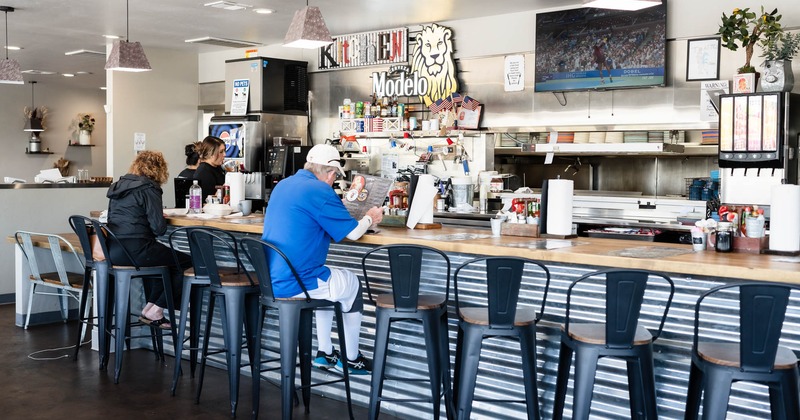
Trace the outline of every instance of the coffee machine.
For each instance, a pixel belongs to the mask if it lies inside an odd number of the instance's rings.
[[[298,144],[285,144],[283,145],[275,145],[265,150],[267,154],[265,160],[267,163],[267,170],[264,177],[263,188],[263,198],[266,206],[268,205],[269,197],[272,190],[279,181],[294,174],[304,167],[308,153],[312,146],[302,146]]]

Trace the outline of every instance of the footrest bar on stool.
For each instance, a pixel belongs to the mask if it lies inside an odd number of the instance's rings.
[[[498,399],[478,398],[473,398],[473,401],[490,402],[495,402],[516,403],[526,403],[526,401],[524,400],[508,400]]]
[[[299,389],[312,388],[317,386],[328,385],[344,381],[344,379],[340,379],[336,380],[328,381],[316,383],[305,386],[301,386],[295,387],[295,389]]]

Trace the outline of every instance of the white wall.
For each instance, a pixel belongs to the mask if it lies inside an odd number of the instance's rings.
[[[0,155],[0,177],[9,176],[25,179],[30,183],[40,170],[54,168],[53,163],[62,157],[70,161],[70,174],[75,175],[78,169],[88,169],[91,176],[105,176],[106,168],[105,148],[106,144],[105,128],[106,122],[103,106],[105,101],[104,92],[98,89],[88,89],[72,88],[65,84],[59,84],[46,80],[57,76],[42,76],[34,88],[34,103],[36,107],[44,106],[49,110],[44,122],[46,130],[40,134],[43,150],[47,148],[54,154],[46,155],[24,154],[31,134],[23,131],[25,120],[23,108],[31,105],[31,84],[21,85],[0,84],[0,127],[4,128],[0,142],[4,151]],[[67,147],[68,141],[77,142],[76,124],[78,113],[88,113],[94,116],[97,122],[91,138],[96,147]]]
[[[135,155],[133,142],[135,133],[144,133],[146,138],[146,149],[161,151],[169,164],[170,179],[176,176],[185,166],[184,145],[197,141],[198,107],[198,58],[196,54],[148,47],[146,53],[153,70],[141,73],[107,72],[108,102],[110,108],[108,128],[109,145],[107,158],[109,163],[109,175],[116,179],[126,173]],[[174,192],[171,180],[164,185],[164,205],[174,206]]]

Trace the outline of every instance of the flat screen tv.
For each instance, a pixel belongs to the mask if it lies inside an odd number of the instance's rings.
[[[662,1],[661,5],[635,11],[628,11],[591,8],[581,8],[536,14],[535,65],[535,92],[557,92],[583,90],[597,90],[665,86],[666,46],[666,2]]]

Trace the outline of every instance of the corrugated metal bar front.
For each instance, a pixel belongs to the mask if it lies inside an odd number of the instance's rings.
[[[676,285],[676,292],[661,338],[655,342],[655,362],[659,417],[666,419],[683,418],[688,378],[695,303],[701,293],[724,282],[720,280],[690,278],[676,275],[672,278]],[[551,288],[537,337],[537,367],[540,401],[544,418],[551,418],[560,344],[560,326],[564,320],[567,288],[578,277],[591,271],[594,267],[547,263],[551,276]],[[475,398],[524,399],[519,344],[514,340],[491,338],[483,343]],[[391,377],[428,378],[428,372],[421,324],[413,322],[394,322],[391,331],[386,374]],[[630,419],[626,366],[624,362],[606,358],[599,362],[593,394],[591,419]],[[728,419],[770,419],[767,388],[758,385],[737,382],[730,398]],[[604,318],[604,302],[598,284],[574,291],[572,321],[597,320]],[[711,307],[716,325],[704,331],[703,340],[736,340],[737,318],[730,315],[729,305],[724,301],[713,301]],[[344,243],[331,245],[328,265],[353,270],[361,278],[361,258],[371,246]],[[476,401],[473,406],[473,418],[516,419],[526,416],[524,405]],[[668,292],[664,286],[648,288],[640,321],[649,329],[657,329],[660,311]],[[428,398],[428,382],[404,382],[387,380],[384,385],[384,397]],[[405,418],[432,418],[431,403],[403,403],[383,402],[382,412]],[[524,274],[520,303],[538,309],[543,287],[541,273],[533,270]],[[787,313],[782,344],[795,348],[800,347],[800,313],[797,297],[792,296],[794,308]],[[366,302],[361,332],[361,351],[371,358],[375,334],[374,307]],[[268,313],[263,330],[262,345],[266,349],[262,359],[271,357],[267,350],[277,353],[279,342],[276,316]],[[462,273],[459,298],[467,302],[480,302],[485,298],[475,282],[479,273]],[[422,288],[427,292],[444,293],[444,265],[426,263],[422,277],[438,280]],[[366,406],[369,400],[370,376],[351,376],[353,403]],[[451,289],[449,313],[451,365],[454,361],[458,319],[453,314]],[[316,388],[313,392],[344,401],[344,388],[340,383]],[[476,256],[448,252],[453,268]],[[315,370],[311,381],[320,382],[335,379],[338,374]],[[222,336],[218,320],[214,322],[212,345],[220,345]],[[261,377],[276,384],[280,380],[278,372],[264,372]],[[278,398],[278,392],[269,386],[262,390],[262,398]],[[571,417],[572,383],[570,379],[565,418]],[[224,367],[224,355],[212,357],[212,364]],[[333,346],[339,346],[334,327]],[[369,269],[377,272],[382,267],[378,264]],[[249,367],[241,371],[246,375]]]

